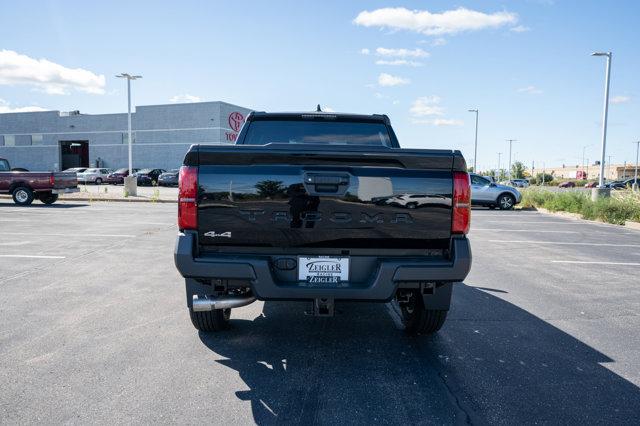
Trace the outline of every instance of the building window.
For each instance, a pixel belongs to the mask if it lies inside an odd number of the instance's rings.
[[[122,143],[124,144],[128,144],[128,132],[122,134]],[[136,142],[136,133],[134,132],[132,132],[132,144],[135,144]]]
[[[42,145],[43,143],[43,135],[41,134],[33,134],[31,137],[31,144],[34,145]]]
[[[4,146],[15,146],[15,135],[4,135]]]

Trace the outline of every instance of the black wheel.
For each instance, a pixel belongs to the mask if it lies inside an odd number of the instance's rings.
[[[433,334],[440,330],[446,319],[448,310],[438,310],[426,309],[423,297],[417,292],[413,292],[407,301],[399,304],[402,315],[402,319],[406,332],[411,335],[422,334]]]
[[[20,205],[25,205],[23,206],[29,205],[33,202],[34,198],[34,192],[30,188],[21,186],[14,189],[12,193],[12,197],[15,204]]]
[[[58,199],[58,194],[46,193],[39,196],[39,200],[43,203],[47,205],[49,205],[55,203]]]
[[[501,194],[498,199],[497,201],[498,207],[502,210],[508,210],[512,209],[515,205],[515,198],[513,195],[509,194]]]
[[[97,185],[101,185],[103,181],[101,178],[96,178],[95,183]]]
[[[199,312],[195,312],[190,309],[189,311],[191,320],[193,325],[197,330],[205,332],[211,332],[220,331],[228,328],[229,324],[231,309],[217,309],[209,311]]]

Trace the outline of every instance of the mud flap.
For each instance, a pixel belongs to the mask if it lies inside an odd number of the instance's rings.
[[[450,306],[453,285],[454,283],[449,282],[447,283],[441,283],[430,289],[423,289],[422,294],[425,308],[429,310],[449,310]]]

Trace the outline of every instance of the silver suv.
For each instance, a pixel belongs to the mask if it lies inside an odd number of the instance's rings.
[[[498,207],[502,210],[508,210],[512,208],[521,201],[521,194],[516,188],[504,185],[494,183],[482,176],[470,173],[471,187],[471,191],[472,205],[485,206],[492,208]]]

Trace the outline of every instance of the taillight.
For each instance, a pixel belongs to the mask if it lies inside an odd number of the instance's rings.
[[[454,172],[453,177],[453,208],[452,227],[451,229],[452,233],[462,234],[466,234],[469,232],[470,224],[471,191],[469,174],[465,172]]]
[[[197,229],[197,195],[198,189],[197,181],[198,167],[181,166],[179,174],[178,216],[178,225],[179,229]]]
[[[53,187],[55,183],[55,178],[53,173],[52,172],[49,179],[49,183],[51,187]]]

